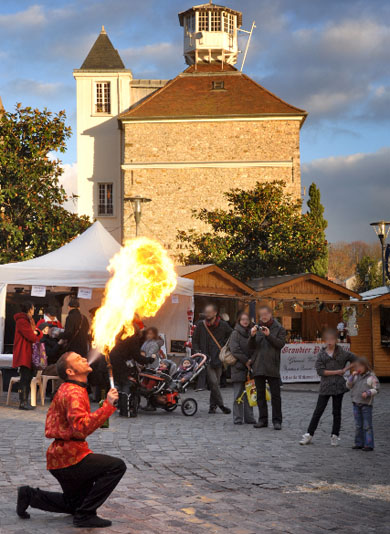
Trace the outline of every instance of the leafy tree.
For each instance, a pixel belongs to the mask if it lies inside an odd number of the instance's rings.
[[[178,238],[189,245],[189,255],[179,257],[186,263],[215,263],[240,279],[247,280],[255,277],[304,272],[310,269],[314,262],[324,254],[326,249],[322,228],[316,225],[308,214],[301,214],[302,201],[293,199],[291,195],[287,194],[283,182],[257,183],[254,189],[246,191],[235,189],[225,193],[230,210],[211,210],[203,209],[194,213],[195,218],[210,225],[212,230],[203,234],[193,230],[178,232]]]
[[[29,107],[23,108],[17,103],[15,113],[5,112],[0,119],[0,263],[4,263],[25,260],[41,255],[58,248],[86,229],[91,224],[87,216],[80,217],[67,211],[62,205],[69,199],[59,180],[63,171],[60,161],[53,156],[55,152],[65,153],[66,141],[71,136],[71,129],[65,125],[65,111],[53,114],[45,109],[41,111]]]
[[[333,279],[340,281],[344,281],[355,273],[357,263],[365,256],[369,256],[378,260],[381,258],[381,250],[379,242],[369,243],[361,241],[357,241],[349,243],[340,241],[329,245],[329,261],[328,276]]]
[[[321,196],[320,191],[316,184],[312,183],[309,189],[309,198],[307,203],[309,210],[308,214],[317,228],[321,229],[323,242],[325,242],[326,238],[325,231],[328,225],[328,224],[324,217],[324,208],[321,202]],[[320,276],[326,277],[328,273],[328,250],[327,247],[322,256],[317,259],[313,264],[310,271]]]
[[[366,255],[357,263],[356,268],[355,274],[356,278],[354,290],[358,292],[362,292],[382,286],[382,278],[380,262],[376,259],[367,255]]]

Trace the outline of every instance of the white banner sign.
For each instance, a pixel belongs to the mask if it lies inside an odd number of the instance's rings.
[[[46,295],[46,286],[32,286],[31,291],[31,296],[34,297],[45,297]]]
[[[324,345],[321,343],[299,343],[295,344],[286,344],[281,351],[281,363],[280,368],[281,378],[283,382],[319,382],[320,378],[316,372],[315,365],[318,353]],[[342,347],[349,351],[350,345],[349,343],[343,343]]]
[[[91,300],[92,298],[92,289],[90,288],[85,288],[79,287],[78,289],[78,293],[77,297],[80,299],[84,299]]]

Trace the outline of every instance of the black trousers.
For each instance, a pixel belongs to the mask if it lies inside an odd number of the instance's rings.
[[[115,488],[123,476],[126,470],[126,465],[121,459],[99,454],[89,454],[79,463],[63,469],[50,470],[51,474],[57,479],[61,486],[63,493],[43,491],[38,488],[33,490],[30,506],[34,508],[57,513],[72,514],[79,520],[95,515],[97,510],[106,500]]]
[[[339,436],[341,424],[341,418],[342,404],[344,393],[337,395],[319,395],[316,407],[315,409],[307,431],[309,434],[313,436],[318,426],[320,420],[327,406],[329,400],[332,396],[332,407],[333,419],[332,434]]]
[[[27,401],[30,388],[31,381],[35,374],[33,370],[27,367],[23,366],[22,365],[19,369],[20,378],[19,387],[19,391],[24,392],[25,392],[26,396],[26,401]]]
[[[268,424],[268,409],[266,397],[266,382],[268,382],[271,394],[272,414],[272,420],[273,424],[278,423],[282,423],[281,391],[280,388],[280,378],[263,376],[265,375],[254,376],[257,393],[257,402],[259,410],[259,421]]]

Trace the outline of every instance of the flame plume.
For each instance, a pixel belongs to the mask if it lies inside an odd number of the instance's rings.
[[[141,318],[154,316],[162,306],[166,298],[176,287],[177,279],[173,264],[163,247],[157,242],[148,238],[143,237],[127,241],[118,254],[111,259],[108,269],[112,275],[106,286],[102,305],[96,312],[92,326],[93,346],[100,352],[107,356],[114,346],[118,334],[123,330],[122,340],[134,334],[133,320],[136,314]]]

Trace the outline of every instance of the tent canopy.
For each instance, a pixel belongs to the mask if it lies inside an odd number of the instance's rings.
[[[100,288],[105,287],[109,277],[107,269],[110,259],[120,250],[121,246],[103,226],[100,222],[95,222],[90,228],[67,244],[60,248],[43,256],[22,262],[0,265],[0,283],[9,284],[14,284]],[[193,296],[193,281],[188,279],[178,277],[177,285],[174,294]]]

